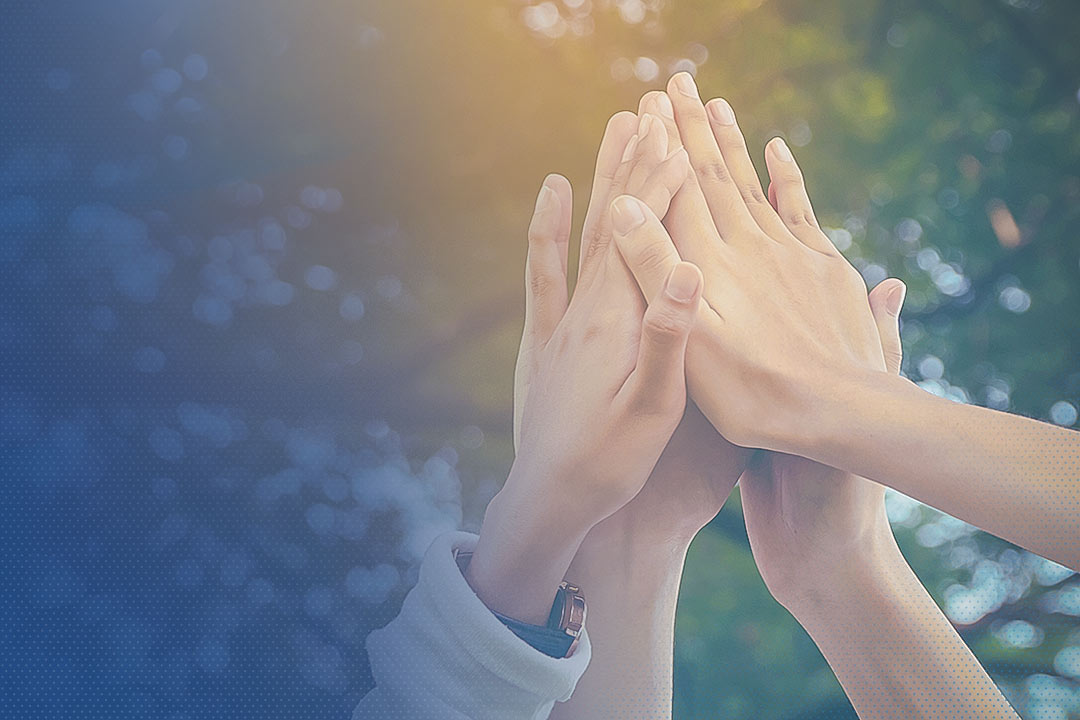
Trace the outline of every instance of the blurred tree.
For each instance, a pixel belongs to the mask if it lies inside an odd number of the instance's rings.
[[[23,663],[0,678],[13,707],[59,715],[95,697],[109,717],[265,717],[346,713],[365,690],[363,637],[394,614],[430,534],[457,524],[473,529],[510,463],[510,382],[521,321],[525,228],[544,174],[562,171],[575,184],[577,226],[584,213],[595,149],[607,117],[682,68],[696,73],[703,92],[731,100],[757,158],[767,138],[782,133],[797,152],[823,223],[870,284],[895,274],[910,285],[904,328],[907,374],[932,392],[1073,426],[1080,403],[1080,184],[1079,7],[1042,0],[823,0],[812,5],[786,0],[537,0],[202,3],[144,0],[102,8],[72,1],[13,7],[1,32],[5,143],[0,152],[0,346],[4,354],[0,446],[8,493],[0,535],[10,593],[0,610],[13,635],[0,643]],[[889,513],[909,561],[1026,718],[1080,717],[1080,578],[898,495],[889,497]],[[850,717],[842,691],[807,636],[767,594],[749,556],[736,494],[691,550],[678,620],[676,717]]]

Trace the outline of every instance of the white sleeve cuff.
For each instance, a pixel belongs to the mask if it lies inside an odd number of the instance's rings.
[[[482,603],[465,580],[454,558],[454,551],[470,552],[476,547],[477,535],[454,531],[436,538],[421,563],[418,582],[405,598],[400,614],[384,628],[371,632],[366,643],[376,687],[358,706],[353,719],[389,720],[393,718],[426,719],[513,720],[546,718],[555,702],[568,700],[590,660],[591,646],[584,630],[574,654],[568,658],[552,658],[538,651],[516,636]]]

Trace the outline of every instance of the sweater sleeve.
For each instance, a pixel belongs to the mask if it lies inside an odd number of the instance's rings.
[[[359,702],[352,720],[539,720],[547,718],[555,702],[568,700],[591,657],[591,646],[584,630],[574,654],[568,658],[551,658],[528,645],[498,620],[469,587],[454,559],[454,550],[469,552],[476,546],[477,536],[457,531],[439,536],[423,557],[416,586],[407,594],[398,617],[367,637],[367,650],[376,686]]]

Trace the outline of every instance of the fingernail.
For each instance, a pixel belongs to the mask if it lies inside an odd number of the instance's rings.
[[[906,295],[906,286],[902,283],[897,285],[888,292],[885,302],[886,310],[892,316],[898,316]]]
[[[681,303],[687,303],[695,297],[700,284],[700,274],[692,263],[680,262],[673,269],[668,280],[666,291],[671,298]]]
[[[785,141],[781,138],[777,138],[773,143],[773,149],[774,153],[779,160],[787,162],[793,161],[793,156]]]
[[[557,199],[555,191],[545,184],[542,187],[538,195],[534,211],[534,214],[538,214],[546,210],[552,206],[553,201]]]
[[[674,83],[677,89],[684,95],[695,98],[699,98],[698,90],[692,76],[688,73],[683,72],[676,75],[674,79]]]
[[[656,98],[659,113],[664,117],[668,119],[674,119],[674,113],[672,104],[670,99],[666,93],[660,93]]]
[[[652,124],[652,120],[653,116],[647,113],[640,116],[638,130],[637,134],[639,138],[643,138],[647,135]]]
[[[707,106],[711,117],[717,123],[724,126],[730,126],[735,124],[735,118],[733,110],[728,102],[720,97],[711,101]]]
[[[622,196],[615,201],[612,210],[612,220],[614,228],[620,235],[625,235],[641,225],[645,222],[645,216],[639,200],[630,196]]]
[[[639,136],[635,134],[628,142],[627,144],[620,162],[624,163],[628,161],[633,155],[638,143]]]
[[[680,146],[668,153],[664,160],[665,162],[674,158],[679,155],[687,155],[685,147]]]

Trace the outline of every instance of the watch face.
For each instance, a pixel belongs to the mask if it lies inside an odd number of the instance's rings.
[[[585,623],[586,607],[585,600],[580,588],[564,582],[560,587],[560,593],[563,604],[560,621],[560,629],[576,639],[579,635]]]

